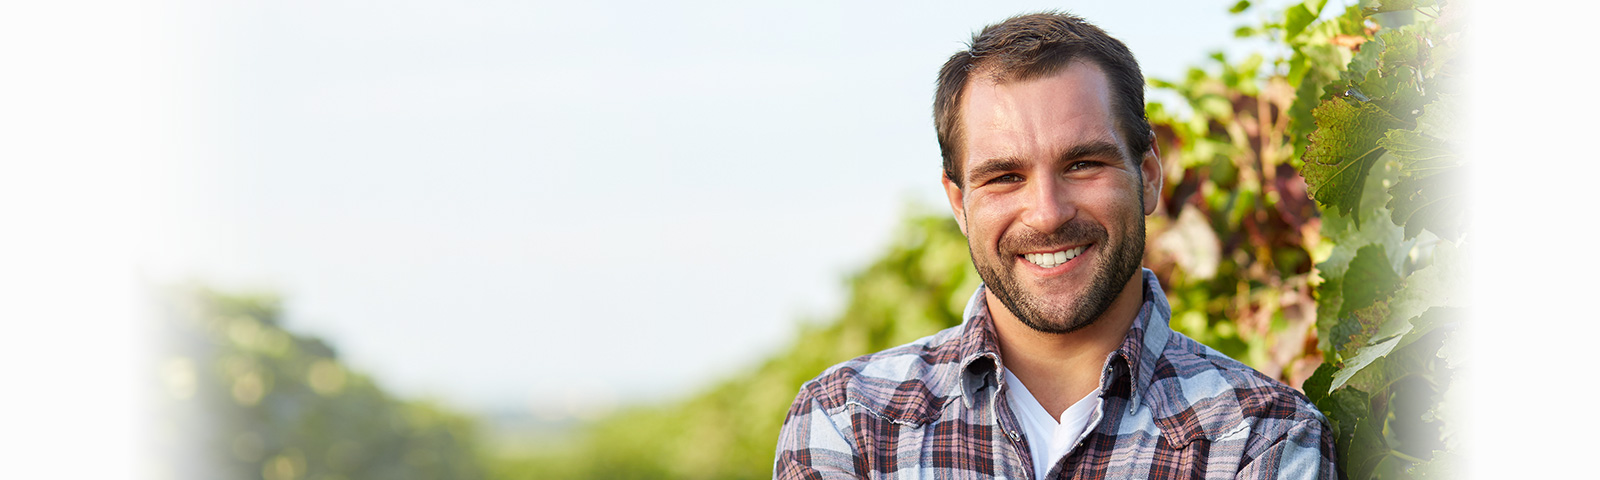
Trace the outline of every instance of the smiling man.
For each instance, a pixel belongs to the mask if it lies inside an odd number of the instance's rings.
[[[984,285],[969,300],[963,324],[912,343],[836,365],[804,385],[790,409],[779,440],[774,477],[783,478],[1333,478],[1333,442],[1322,415],[1298,391],[1167,328],[1170,310],[1155,275],[1139,268],[1144,246],[1144,216],[1153,212],[1161,189],[1161,164],[1144,111],[1143,77],[1130,51],[1100,29],[1071,15],[1048,13],[1015,17],[984,29],[941,69],[933,113],[944,162],[943,186]]]

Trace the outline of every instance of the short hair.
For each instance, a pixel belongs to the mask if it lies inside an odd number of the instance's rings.
[[[1111,109],[1117,126],[1135,160],[1152,146],[1151,130],[1144,108],[1144,79],[1136,60],[1126,45],[1080,17],[1060,12],[1042,12],[1016,16],[985,28],[973,36],[967,50],[953,54],[940,70],[934,105],[934,119],[946,177],[960,187],[962,182],[958,164],[963,133],[960,127],[960,105],[971,73],[977,71],[989,73],[995,82],[1025,81],[1053,74],[1078,59],[1097,64],[1107,77],[1112,96]]]

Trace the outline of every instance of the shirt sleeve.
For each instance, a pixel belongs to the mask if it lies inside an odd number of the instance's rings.
[[[824,479],[865,478],[860,471],[849,431],[839,429],[825,409],[809,395],[807,389],[803,389],[790,408],[780,434],[776,454],[773,477],[777,479]]]
[[[1235,478],[1242,479],[1308,479],[1331,480],[1336,479],[1335,449],[1332,434],[1320,419],[1310,419],[1298,423],[1241,470]]]

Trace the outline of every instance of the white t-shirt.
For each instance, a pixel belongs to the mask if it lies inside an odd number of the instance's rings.
[[[1023,434],[1027,437],[1035,471],[1035,478],[1043,479],[1053,466],[1081,441],[1092,415],[1099,403],[1099,390],[1095,390],[1073,404],[1057,417],[1047,411],[1027,389],[1019,379],[1005,369],[1003,375],[1008,387],[1006,400],[1020,423]]]

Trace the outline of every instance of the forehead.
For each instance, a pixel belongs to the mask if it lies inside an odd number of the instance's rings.
[[[1028,160],[1054,158],[1074,146],[1094,142],[1110,142],[1123,150],[1123,142],[1114,126],[1108,78],[1098,66],[1090,62],[1077,61],[1051,74],[1026,80],[999,82],[991,75],[974,74],[962,99],[961,116],[963,167],[969,169],[976,159],[1013,158]]]

